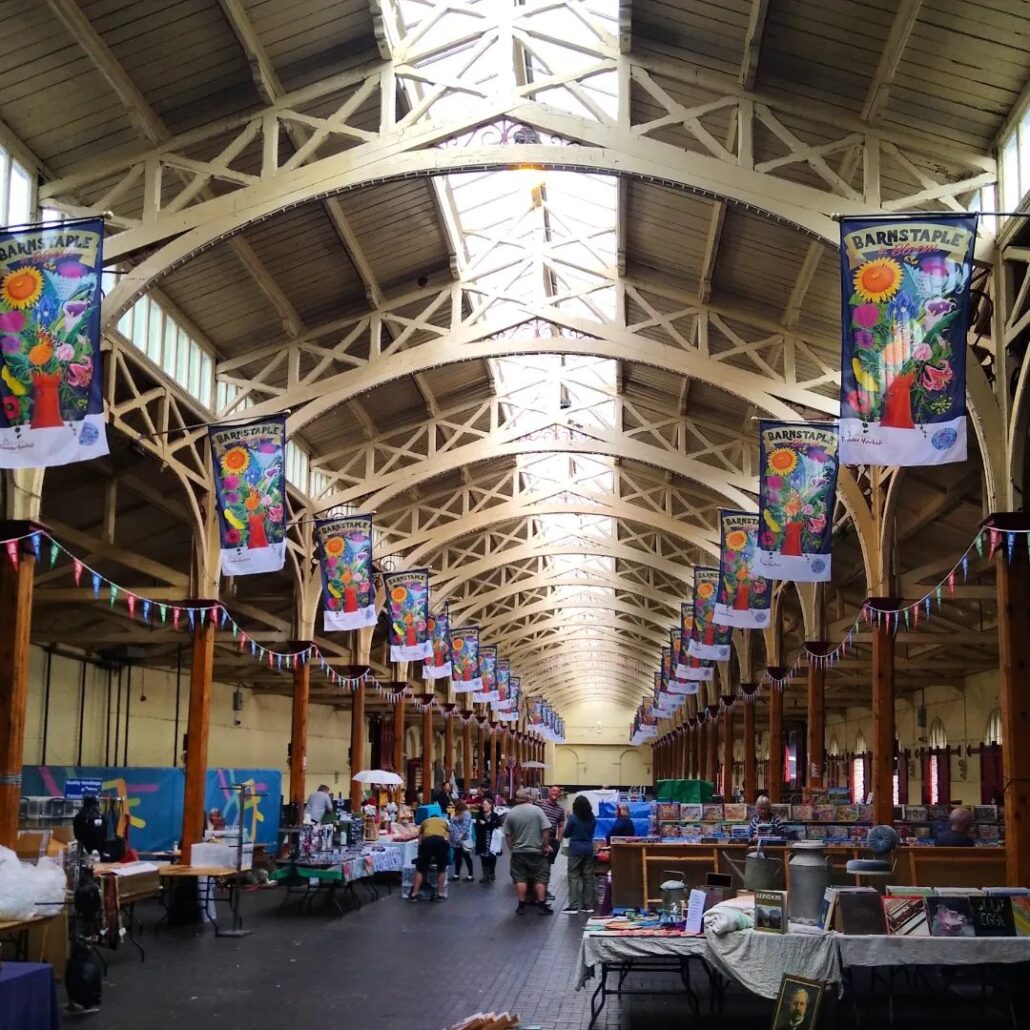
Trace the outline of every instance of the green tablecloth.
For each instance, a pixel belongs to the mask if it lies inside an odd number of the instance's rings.
[[[667,779],[657,781],[657,800],[684,803],[705,803],[711,801],[714,791],[714,786],[710,781],[691,779]]]
[[[339,867],[330,868],[297,866],[287,866],[276,870],[270,874],[270,879],[278,881],[289,879],[305,880],[309,881],[315,879],[324,882],[344,882],[343,870]]]

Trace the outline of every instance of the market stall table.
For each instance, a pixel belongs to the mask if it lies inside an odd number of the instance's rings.
[[[690,962],[698,962],[708,979],[711,1011],[722,1000],[723,988],[722,978],[708,963],[705,936],[666,930],[602,930],[588,921],[581,942],[577,962],[576,989],[582,989],[598,967],[600,971],[598,984],[591,998],[591,1020],[589,1026],[593,1027],[609,996],[675,994],[684,994],[696,1015],[700,1015],[700,1002],[690,982]],[[677,973],[683,985],[682,989],[625,988],[624,983],[631,973]],[[609,976],[617,976],[616,986],[610,987],[608,983]]]
[[[47,964],[36,963],[4,962],[0,970],[0,1030],[60,1030],[60,1021],[53,967]]]
[[[204,918],[208,920],[214,928],[216,936],[220,936],[221,932],[215,914],[215,905],[218,900],[227,900],[235,910],[235,894],[238,889],[237,876],[238,870],[232,867],[220,866],[165,865],[159,867],[159,876],[161,880],[161,900],[166,912],[159,924],[167,919],[171,909],[167,896],[175,882],[187,879],[197,879],[197,901]],[[216,892],[221,886],[228,890],[227,898],[219,899]]]
[[[354,885],[360,882],[370,894],[370,900],[377,900],[378,894],[371,879],[375,871],[375,861],[371,853],[363,853],[330,863],[322,863],[314,859],[305,862],[289,860],[271,874],[271,878],[285,887],[284,895],[277,914],[282,914],[291,897],[300,896],[300,908],[309,910],[314,899],[320,895],[325,897],[325,907],[333,906],[341,917],[345,913],[337,895],[339,888],[346,890],[357,906],[361,908],[361,902],[354,890]]]

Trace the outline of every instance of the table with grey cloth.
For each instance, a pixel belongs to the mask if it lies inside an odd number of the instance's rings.
[[[592,975],[594,966],[605,962],[612,963],[639,960],[676,958],[692,955],[706,957],[706,942],[704,936],[655,937],[651,936],[629,936],[616,933],[586,932],[582,938],[578,955],[576,977],[576,989],[581,989]]]
[[[983,937],[962,937],[952,938],[921,936],[860,936],[834,935],[843,967],[884,967],[898,965],[940,966],[944,967],[998,965],[1007,965],[1030,961],[1030,938],[1010,937],[987,938]]]

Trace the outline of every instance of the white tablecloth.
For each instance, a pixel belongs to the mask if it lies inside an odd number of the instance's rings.
[[[419,843],[418,838],[408,841],[393,841],[381,838],[375,846],[381,846],[396,850],[400,853],[400,863],[399,867],[402,871],[412,865],[417,856]]]
[[[963,938],[837,935],[834,939],[838,945],[842,963],[847,967],[858,966],[927,965],[952,966],[1030,962],[1030,938]]]
[[[776,934],[751,930],[740,930],[721,935],[706,934],[708,960],[714,969],[745,987],[748,991],[766,998],[776,998],[779,993],[783,973],[833,983],[841,983],[841,969],[835,934],[814,935],[801,933]]]
[[[617,962],[632,959],[668,959],[692,954],[706,956],[706,942],[704,936],[690,937],[638,937],[599,933],[584,933],[580,946],[577,963],[576,988],[580,989],[593,974],[593,967],[600,962]]]

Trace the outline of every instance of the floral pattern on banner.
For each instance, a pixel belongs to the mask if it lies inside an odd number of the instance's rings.
[[[390,656],[392,662],[416,661],[432,657],[432,646],[428,635],[429,612],[429,574],[426,569],[391,572],[384,574],[384,587],[389,618],[391,651]]]
[[[977,225],[976,215],[929,214],[918,218],[850,218],[841,220],[840,262],[842,298],[841,461],[847,464],[918,466],[966,460],[965,361],[970,284]]]
[[[498,701],[498,695],[496,687],[497,651],[496,646],[479,646],[479,664],[481,680],[481,685],[478,692],[473,694],[473,701],[477,703],[488,703]]]
[[[762,628],[770,624],[771,584],[764,577],[755,575],[753,566],[758,532],[759,518],[757,514],[734,511],[722,511],[720,515],[720,577],[714,615],[717,625],[745,628]]]
[[[285,563],[286,514],[285,503],[285,458],[286,428],[285,417],[279,416],[243,424],[209,426],[209,434],[221,538],[221,567],[223,574],[236,576],[282,570]]]
[[[450,630],[450,637],[452,672],[452,686],[455,693],[470,693],[480,690],[482,686],[482,679],[480,671],[479,640],[479,626],[468,626]]]
[[[690,657],[714,661],[727,661],[730,656],[730,629],[715,624],[715,604],[719,581],[719,569],[704,567],[694,567],[694,597],[693,626],[688,651]]]
[[[492,708],[496,711],[508,711],[511,707],[510,672],[510,660],[498,658],[496,668],[496,689],[498,697],[497,701],[491,703]]]
[[[655,709],[658,715],[664,718],[673,715],[677,709],[676,699],[663,688],[663,673],[657,670],[654,674],[654,699]],[[685,698],[680,698],[680,701],[685,701]]]
[[[97,219],[46,227],[38,226],[0,232],[0,464],[2,468],[57,466],[109,454],[104,421],[100,337],[103,222]]]
[[[829,581],[831,574],[832,519],[836,498],[839,434],[836,426],[820,426],[815,424],[762,421],[760,425],[760,487],[758,544],[753,561],[753,572],[766,578],[802,582]]]
[[[696,688],[680,675],[680,670],[685,667],[682,652],[682,632],[680,627],[670,628],[669,634],[670,640],[669,654],[668,691],[675,695],[687,695],[695,692]]]
[[[429,617],[428,629],[432,654],[431,659],[425,662],[423,668],[423,678],[434,680],[451,676],[452,672],[449,615],[446,609]]]
[[[347,631],[374,626],[377,621],[372,574],[372,517],[367,514],[316,521],[314,535],[321,566],[324,606],[323,622],[325,631]]]

